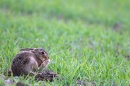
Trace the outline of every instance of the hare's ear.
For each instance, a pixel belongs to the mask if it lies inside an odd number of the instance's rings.
[[[36,53],[36,49],[34,49],[29,51],[33,52],[31,53]]]
[[[21,48],[20,51],[26,51],[35,50],[33,48]]]

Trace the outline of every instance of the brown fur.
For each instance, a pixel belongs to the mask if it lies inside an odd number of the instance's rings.
[[[45,65],[43,66],[42,67],[42,68],[48,64],[49,63],[45,61],[48,61],[49,58],[47,52],[43,49],[33,48],[35,49],[26,48],[28,49],[21,49],[20,53],[15,56],[12,62],[11,66],[11,70],[14,76],[26,75],[30,73],[29,72],[33,71],[34,70],[42,65]]]

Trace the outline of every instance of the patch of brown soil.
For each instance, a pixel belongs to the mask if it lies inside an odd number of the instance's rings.
[[[49,70],[46,70],[40,73],[37,73],[35,77],[35,80],[38,81],[50,81],[50,82],[54,81],[55,77],[56,79],[60,76],[54,72]],[[9,76],[13,75],[10,70],[8,70],[4,72],[4,75]],[[31,74],[30,73],[30,77],[35,75]]]
[[[47,71],[49,70],[45,71],[41,72],[43,73],[38,73],[35,77],[36,80],[41,81],[45,81],[43,80],[47,81],[51,81],[50,82],[54,81],[54,78],[58,78],[59,76],[59,75],[52,71]]]

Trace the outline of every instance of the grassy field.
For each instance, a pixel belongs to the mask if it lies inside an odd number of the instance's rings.
[[[3,75],[4,71],[10,68],[10,65],[13,58],[19,51],[20,48],[25,48],[44,47],[49,54],[51,60],[51,64],[48,67],[49,70],[52,70],[59,74],[60,74],[59,80],[54,80],[54,82],[44,82],[45,86],[73,86],[77,84],[77,86],[85,84],[85,82],[87,86],[130,86],[130,1],[126,0],[53,0],[33,0],[35,1],[29,0],[0,0],[0,61],[0,75]],[[43,82],[37,82],[30,78],[26,79],[22,77],[18,78],[10,77],[10,80],[14,80],[16,82],[21,81],[31,86],[42,86]],[[0,84],[3,84],[5,81],[0,77]]]

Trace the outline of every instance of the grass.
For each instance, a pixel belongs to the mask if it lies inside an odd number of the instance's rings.
[[[115,85],[122,86],[129,86],[130,84],[130,24],[130,15],[129,17],[130,11],[130,2],[126,0],[97,0],[99,1],[91,0],[54,0],[56,1],[48,0],[38,0],[34,1],[30,0],[0,0],[0,60],[0,75],[4,74],[4,71],[10,68],[10,65],[13,58],[19,51],[20,48],[37,47],[44,47],[49,54],[51,59],[51,63],[48,68],[49,69],[54,71],[60,74],[60,80],[56,80],[53,82],[43,82],[48,86],[65,86],[67,85],[72,86],[76,84],[77,80],[84,81],[87,85],[106,86],[111,86]],[[35,86],[38,85],[42,85],[42,82],[37,82],[32,79],[24,79],[22,77],[15,79],[15,77],[11,77],[12,80],[21,81],[27,84],[31,84]]]

